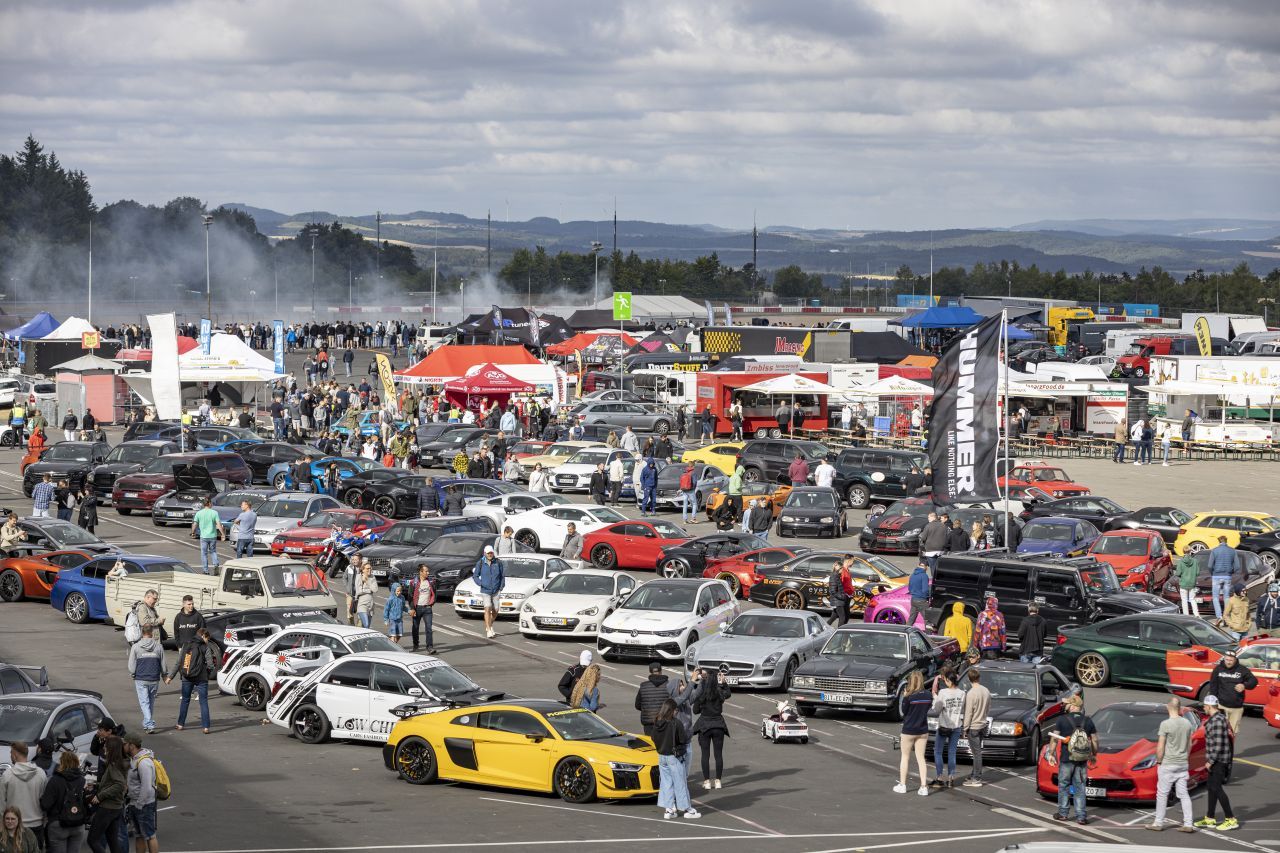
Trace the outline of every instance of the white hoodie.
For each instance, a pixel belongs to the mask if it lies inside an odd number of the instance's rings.
[[[18,808],[22,814],[24,826],[34,829],[43,826],[44,816],[39,802],[47,781],[47,777],[43,770],[33,763],[28,761],[15,764],[6,770],[0,783],[0,810],[12,806]]]

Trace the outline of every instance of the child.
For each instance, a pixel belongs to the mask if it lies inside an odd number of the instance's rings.
[[[393,643],[399,644],[403,633],[403,617],[407,607],[402,584],[396,581],[392,586],[391,593],[384,607],[384,619],[386,623],[389,637]]]

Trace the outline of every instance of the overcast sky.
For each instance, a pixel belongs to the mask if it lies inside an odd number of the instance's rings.
[[[295,212],[322,209],[344,214],[424,209],[513,218],[605,219],[617,201],[619,217],[749,227],[754,208],[762,224],[903,229],[1010,225],[1042,218],[1280,216],[1280,27],[1274,0],[1206,2],[907,0],[770,0],[636,0],[632,2],[405,0],[156,1],[9,0],[0,12],[0,143],[13,152],[31,132],[68,165],[87,172],[99,203],[127,197],[154,204],[181,194]]]

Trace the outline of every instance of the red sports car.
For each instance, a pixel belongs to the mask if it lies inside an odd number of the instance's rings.
[[[654,569],[663,549],[692,538],[690,534],[671,522],[660,520],[632,520],[610,524],[587,534],[583,538],[583,556],[600,569]]]
[[[1103,707],[1091,716],[1098,732],[1099,754],[1089,768],[1086,795],[1091,800],[1123,802],[1152,802],[1156,799],[1157,781],[1156,751],[1159,725],[1169,717],[1162,702],[1120,702]],[[1208,774],[1205,764],[1205,735],[1202,715],[1189,708],[1183,715],[1194,727],[1189,758],[1190,786],[1204,782]],[[1036,774],[1037,792],[1047,798],[1055,798],[1058,792],[1057,779],[1059,743],[1055,738],[1041,749]]]
[[[752,586],[755,582],[757,569],[780,564],[810,550],[802,547],[769,547],[745,552],[727,557],[708,560],[702,577],[710,579],[720,579],[726,582],[737,597],[746,599]]]
[[[367,510],[342,508],[317,512],[302,520],[296,527],[288,528],[275,537],[271,544],[271,555],[304,558],[316,556],[323,550],[325,541],[331,534],[334,527],[359,533],[371,530],[381,536],[395,523],[380,514]]]
[[[44,546],[18,541],[12,548],[13,555],[0,561],[0,601],[14,602],[26,599],[49,600],[51,588],[60,570],[78,567],[95,554],[77,550],[50,551]]]
[[[1073,481],[1062,468],[1038,463],[1030,463],[1014,467],[1007,476],[998,478],[997,483],[1001,488],[1008,484],[1010,497],[1017,498],[1029,487],[1041,489],[1055,499],[1090,494],[1090,489]]]
[[[1157,593],[1162,590],[1172,571],[1172,561],[1167,547],[1159,532],[1143,529],[1127,529],[1104,532],[1090,547],[1089,554],[1099,561],[1107,563],[1114,568],[1122,587]]]
[[[1207,693],[1209,677],[1223,656],[1218,651],[1202,646],[1193,646],[1189,648],[1166,651],[1166,669],[1170,691],[1176,695],[1190,699],[1202,700]],[[1258,682],[1257,686],[1245,692],[1244,701],[1247,706],[1264,707],[1270,699],[1269,688],[1280,683],[1280,637],[1255,637],[1242,640],[1237,660],[1254,674]]]
[[[1263,709],[1263,716],[1268,725],[1275,728],[1280,729],[1280,683],[1272,683],[1268,690],[1268,699],[1266,704]],[[1279,732],[1276,737],[1280,737]]]
[[[537,440],[523,440],[511,446],[508,450],[508,455],[513,457],[518,460],[533,456],[542,455],[552,442]]]

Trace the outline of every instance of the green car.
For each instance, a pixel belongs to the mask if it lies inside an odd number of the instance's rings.
[[[1167,613],[1122,616],[1075,628],[1059,629],[1066,640],[1056,647],[1051,658],[1052,664],[1064,673],[1072,673],[1084,687],[1099,687],[1112,683],[1162,687],[1167,685],[1166,652],[1196,645],[1208,646],[1220,652],[1239,646],[1236,639],[1199,618]]]

